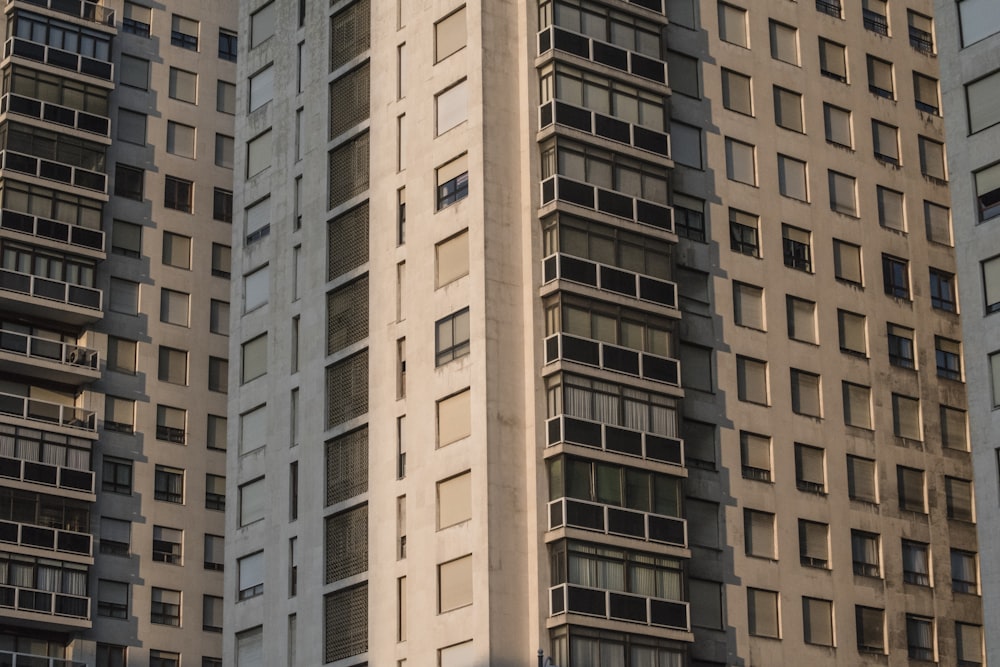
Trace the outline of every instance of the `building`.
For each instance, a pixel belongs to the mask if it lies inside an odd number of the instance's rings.
[[[1000,308],[1000,235],[995,230],[997,194],[1000,190],[1000,165],[996,164],[1000,135],[997,95],[1000,91],[1000,9],[988,2],[964,0],[960,3],[937,2],[937,22],[940,47],[942,92],[948,141],[948,155],[959,292],[961,304],[969,404],[969,423],[978,508],[993,508],[1000,500],[997,474],[1000,421],[995,409],[1000,403],[1000,354],[996,313]],[[997,537],[998,520],[991,511],[979,514],[984,618],[995,618],[1000,608],[1000,575],[996,555],[1000,546]],[[987,657],[992,664],[1000,661],[1000,638],[987,632]]]
[[[932,1],[549,0],[480,3],[256,0],[242,8],[235,167],[234,303],[228,470],[232,511],[227,518],[225,662],[243,665],[524,665],[540,646],[558,665],[909,664],[913,661],[984,661],[973,485],[935,37]]]
[[[228,305],[236,40],[234,3],[171,2],[168,8],[118,0],[97,3],[74,0],[14,0],[4,3],[3,95],[0,110],[2,212],[0,216],[0,498],[0,663],[50,666],[221,665],[222,610]]]

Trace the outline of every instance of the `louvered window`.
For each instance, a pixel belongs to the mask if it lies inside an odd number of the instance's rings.
[[[367,274],[365,276],[327,294],[327,354],[332,354],[367,337],[369,330],[369,280]]]
[[[369,204],[365,203],[339,216],[328,223],[328,280],[332,280],[368,262],[369,256]]]
[[[325,524],[326,534],[325,538],[326,550],[326,583],[332,583],[368,571],[368,508],[366,504],[326,518]]]
[[[368,350],[366,349],[326,369],[327,428],[348,421],[364,414],[368,411]]]
[[[334,208],[367,190],[369,182],[369,134],[365,132],[335,149],[329,155],[329,208]]]
[[[330,114],[330,139],[334,138],[368,118],[370,114],[370,64],[366,63],[341,77],[330,84],[329,94]]]
[[[370,48],[370,0],[360,0],[334,15],[331,20],[331,33],[330,37],[331,51],[330,71],[332,72],[352,59]]]
[[[366,492],[368,488],[368,428],[361,429],[345,434],[326,443],[326,464],[327,470],[326,507]]]
[[[324,598],[325,614],[325,662],[329,663],[366,652],[368,648],[368,588],[366,583],[358,586],[329,594]]]

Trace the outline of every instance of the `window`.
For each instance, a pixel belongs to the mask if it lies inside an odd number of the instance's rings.
[[[146,145],[147,129],[147,115],[122,108],[118,112],[118,123],[117,138],[123,141],[136,144],[142,146]]]
[[[723,101],[724,108],[752,116],[753,114],[751,88],[751,77],[728,69],[721,69]]]
[[[940,115],[940,108],[938,88],[938,80],[917,72],[913,72],[913,80],[915,99],[915,106],[919,111],[935,115]]]
[[[123,53],[119,64],[120,80],[121,84],[143,90],[147,90],[149,85],[149,69],[150,61]]]
[[[895,436],[918,441],[923,440],[921,427],[919,399],[894,393],[891,395],[893,419],[893,428]]]
[[[129,588],[128,583],[101,579],[98,583],[97,615],[102,616],[123,619],[127,618],[128,611]]]
[[[186,411],[182,409],[161,405],[157,405],[157,416],[156,437],[157,439],[181,444],[185,444],[186,416]]]
[[[159,526],[153,526],[152,560],[156,562],[162,562],[171,564],[180,565],[182,560],[182,538],[183,534],[181,530]]]
[[[468,196],[468,178],[467,155],[462,155],[437,169],[437,209],[440,210]]]
[[[816,306],[815,302],[787,295],[786,300],[787,328],[789,338],[815,344],[818,343],[816,328]]]
[[[435,322],[435,361],[437,367],[454,360],[470,354],[470,326],[469,309],[466,308]]]
[[[255,48],[273,36],[275,31],[276,7],[276,2],[270,2],[251,14],[250,37],[250,49]]]
[[[215,392],[226,393],[228,390],[228,360],[224,358],[210,356],[208,367],[208,389]]]
[[[180,653],[151,649],[150,652],[149,667],[180,667]]]
[[[231,246],[214,243],[212,245],[212,267],[211,271],[213,276],[229,279],[231,270]]]
[[[741,431],[740,438],[742,469],[742,476],[747,479],[768,482],[772,481],[771,439],[767,436]]]
[[[262,405],[243,414],[240,418],[239,451],[241,456],[257,450],[265,446],[267,441],[267,418],[266,405]]]
[[[791,157],[778,154],[779,191],[784,196],[803,201],[808,201],[807,174],[805,162]]]
[[[857,285],[862,285],[861,247],[838,239],[833,239],[834,264],[836,279]]]
[[[797,414],[821,418],[822,414],[820,398],[820,376],[815,374],[792,368],[790,372],[791,379],[792,409]]]
[[[704,159],[702,149],[702,143],[701,128],[674,120],[673,120],[670,127],[672,157],[677,163],[697,169],[704,169]]]
[[[438,401],[437,406],[438,448],[447,445],[469,436],[471,432],[471,421],[470,390],[466,389],[458,393]]]
[[[437,22],[434,27],[435,39],[435,63],[442,61],[450,55],[464,48],[467,42],[466,15],[466,9],[464,6]]]
[[[803,597],[803,625],[804,639],[805,643],[832,647],[834,646],[832,612],[832,601],[807,597]]]
[[[225,537],[217,535],[205,534],[204,539],[204,568],[209,570],[220,571],[224,571],[224,553]]]
[[[906,614],[906,628],[908,652],[908,657],[915,660],[928,661],[934,661],[934,638],[933,619]]]
[[[203,595],[203,630],[213,632],[222,632],[223,626],[223,598],[209,595]]]
[[[227,223],[232,223],[233,197],[231,191],[223,190],[215,187],[213,197],[213,219]]]
[[[842,382],[842,388],[845,425],[867,429],[871,429],[871,412],[870,387],[847,382]]]
[[[143,37],[150,37],[151,8],[126,1],[124,4],[124,8],[122,24],[122,32],[133,34]]]
[[[946,181],[947,177],[945,164],[944,147],[943,143],[922,136],[918,136],[918,141],[920,157],[921,171],[923,175],[940,182]]]
[[[243,601],[263,594],[264,582],[264,551],[257,552],[237,559],[238,573],[238,600]]]
[[[704,200],[675,192],[673,198],[675,230],[679,236],[695,241],[705,242],[706,234]]]
[[[776,560],[775,533],[775,514],[749,509],[744,509],[744,529],[745,551],[746,555]]]
[[[174,121],[168,121],[167,126],[167,135],[166,148],[167,152],[184,157],[193,159],[195,156],[195,140],[196,130],[194,127],[178,123]]]
[[[950,553],[952,585],[953,591],[963,593],[978,594],[979,590],[978,583],[978,575],[977,558],[975,553],[953,549]]]
[[[964,0],[958,3],[962,46],[966,47],[1000,31],[1000,17],[996,13],[994,4],[988,0]]]
[[[119,645],[114,645],[99,643],[96,646],[97,661],[95,667],[126,667],[127,661],[127,647]]]
[[[940,418],[942,446],[962,451],[968,451],[969,445],[966,412],[956,408],[940,405]]]
[[[676,51],[670,51],[667,58],[668,74],[672,93],[679,93],[697,99],[701,98],[700,60]]]
[[[141,236],[142,226],[118,220],[113,220],[111,239],[111,253],[134,258],[141,257]]]
[[[193,182],[168,175],[165,177],[164,200],[164,207],[188,213],[192,213]]]
[[[767,362],[741,356],[737,356],[737,366],[738,394],[739,400],[766,405],[768,404],[767,385]]]
[[[183,470],[160,465],[156,465],[155,469],[154,488],[154,499],[179,504],[183,504],[184,480],[184,472]]]
[[[133,463],[129,460],[105,456],[102,465],[102,491],[110,493],[114,493],[126,495],[131,495],[132,489],[132,483]]]
[[[887,338],[890,363],[894,366],[911,369],[915,369],[914,330],[891,323],[887,323]]]
[[[900,163],[898,137],[898,128],[894,126],[876,120],[872,120],[872,130],[875,159],[898,167]]]
[[[825,493],[825,451],[821,448],[811,446],[799,443],[795,443],[796,486],[799,490],[812,493]]]
[[[143,197],[144,174],[144,170],[117,163],[115,170],[115,187],[114,194],[117,196],[138,201],[142,201]]]
[[[733,281],[734,319],[736,324],[760,330],[765,330],[763,298],[763,288],[748,284]]]
[[[952,242],[950,212],[949,208],[924,200],[924,216],[927,240],[944,245],[951,246]]]
[[[931,267],[930,272],[931,301],[933,307],[950,312],[956,312],[956,297],[954,281],[954,275]]]
[[[169,69],[169,85],[168,90],[170,98],[194,104],[197,104],[197,73],[187,71],[172,67]]]
[[[690,617],[692,626],[721,630],[723,626],[722,597],[722,584],[714,582],[691,578],[688,582],[690,600],[694,601],[690,608]]]
[[[747,588],[749,626],[749,635],[776,638],[780,638],[780,630],[778,608],[778,592],[752,588]]]
[[[271,210],[271,201],[269,196],[245,207],[245,238],[247,246],[264,238],[270,234]]]
[[[795,65],[799,65],[797,29],[793,26],[787,25],[770,19],[769,24],[770,44],[771,54],[772,58]]]
[[[437,136],[443,134],[449,130],[466,121],[468,116],[468,91],[467,80],[464,79],[449,88],[435,95],[436,121]]]
[[[435,287],[442,287],[468,274],[469,266],[468,231],[464,230],[460,233],[435,245],[436,272],[435,277]]]
[[[830,206],[831,210],[853,217],[857,217],[856,186],[854,177],[830,170],[828,174],[828,181],[830,197]]]
[[[729,209],[731,250],[753,257],[760,257],[760,244],[758,236],[758,216],[734,209]]]
[[[973,486],[971,481],[945,476],[945,486],[948,518],[957,520],[970,522],[974,522],[973,497]]]
[[[718,6],[719,18],[719,28],[720,38],[724,41],[744,47],[748,47],[747,22],[747,11],[740,7],[721,2]]]
[[[866,30],[885,36],[889,35],[888,26],[888,20],[886,14],[886,0],[863,0],[863,24]]]
[[[263,630],[262,625],[236,634],[236,664],[242,667],[264,667]],[[289,641],[293,642],[294,634],[290,626]],[[292,644],[290,644],[290,657]]]
[[[100,553],[118,556],[128,556],[130,552],[131,532],[131,521],[116,519],[108,517],[100,517],[99,549]]]
[[[882,257],[884,288],[886,294],[896,298],[910,300],[910,295],[908,268],[908,264],[907,260],[883,254]]]
[[[800,563],[805,567],[829,568],[829,528],[828,524],[799,519],[798,523],[799,533]]]
[[[198,42],[199,22],[173,13],[171,27],[171,44],[183,48],[198,51]]]
[[[961,342],[945,338],[939,336],[935,336],[935,352],[937,372],[938,376],[946,379],[962,381]]]
[[[775,86],[774,91],[774,103],[775,123],[780,127],[798,132],[803,132],[802,105],[802,97],[800,93]]]
[[[929,549],[929,544],[903,539],[902,544],[903,574],[904,582],[922,586],[930,586]]]
[[[161,624],[180,627],[181,592],[179,591],[153,587],[151,593],[150,623]]]
[[[269,266],[264,266],[244,276],[244,312],[250,312],[267,303],[269,298]]]
[[[687,516],[689,529],[689,540],[692,545],[713,548],[717,548],[721,545],[720,536],[719,513],[720,507],[718,503],[699,500],[691,498],[686,501]]]
[[[106,395],[105,400],[105,416],[104,427],[106,431],[113,431],[131,434],[134,429],[134,416],[135,404],[132,400],[115,397],[110,395]]]
[[[841,18],[841,0],[816,0],[816,9],[821,13],[837,18]]]
[[[1000,214],[1000,163],[999,163],[974,172],[977,199],[979,207],[979,219],[984,222]]]
[[[822,75],[844,83],[847,83],[846,47],[843,45],[820,37],[819,42],[820,68]]]
[[[713,392],[714,388],[713,383],[714,376],[712,368],[712,348],[704,346],[681,342],[679,346],[679,354],[681,365],[681,384],[687,389],[709,392]]]
[[[970,134],[976,133],[1000,122],[1000,114],[997,110],[997,106],[1000,102],[997,96],[1000,89],[1000,71],[994,71],[984,77],[966,85],[965,89],[968,112]]]
[[[263,519],[265,515],[267,499],[266,495],[265,478],[261,477],[256,480],[240,485],[238,490],[239,498],[239,525],[242,527]]]
[[[242,352],[241,383],[247,383],[267,373],[267,349],[268,337],[266,333],[242,344]]]
[[[811,233],[806,230],[783,224],[782,229],[783,254],[785,266],[810,273],[812,268],[811,259]]]
[[[893,69],[892,63],[867,54],[867,67],[868,73],[869,91],[878,96],[894,100]]]
[[[270,129],[247,142],[247,178],[251,178],[262,172],[270,167],[272,162],[272,132]]]
[[[161,292],[160,315],[160,321],[185,327],[189,326],[190,299],[190,295],[186,293],[163,288]]]
[[[215,134],[215,165],[221,167],[231,169],[233,168],[234,154],[234,137],[220,134]]]
[[[472,554],[438,565],[438,610],[440,614],[454,609],[472,604],[473,600],[472,580],[473,582],[472,559]]]
[[[231,31],[220,28],[218,34],[218,58],[236,63],[238,50],[238,39],[237,34]]]
[[[876,480],[876,462],[870,459],[849,455],[847,457],[848,485],[849,497],[853,500],[871,503],[877,503]]]
[[[840,347],[841,351],[867,357],[866,319],[865,315],[838,309],[838,327]]]
[[[226,502],[226,478],[223,476],[207,474],[206,479],[205,505],[206,509],[224,511]]]
[[[966,667],[983,664],[984,658],[982,626],[956,622],[955,626],[956,642],[956,655],[959,665]],[[965,6],[960,3],[959,8]]]
[[[137,342],[112,336],[108,336],[107,361],[107,368],[114,371],[132,375],[136,374],[136,362]]]
[[[471,472],[465,473],[437,483],[437,508],[438,530],[470,520],[472,515],[471,503],[472,499]]]
[[[217,112],[234,115],[236,111],[236,88],[235,84],[221,80],[217,80]]]
[[[856,530],[851,530],[852,555],[854,574],[869,577],[881,577],[880,560],[880,538],[879,534]]]
[[[274,79],[274,70],[273,66],[269,65],[267,67],[253,75],[249,78],[249,111],[252,112],[264,106],[273,99]]]
[[[903,193],[880,186],[876,186],[876,190],[878,205],[880,226],[897,231],[905,232],[906,228],[904,212],[904,197]]]
[[[727,178],[732,180],[750,185],[756,186],[755,146],[727,137],[725,141],[727,168]]]
[[[902,466],[897,466],[897,480],[899,505],[901,510],[922,513],[926,513],[926,501],[924,479],[924,471],[918,469]]]
[[[162,260],[164,265],[172,266],[177,268],[186,269],[191,269],[191,237],[170,232],[164,230],[163,235]]]

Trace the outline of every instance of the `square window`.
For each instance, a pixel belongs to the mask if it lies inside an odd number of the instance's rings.
[[[984,661],[983,638],[983,630],[981,626],[955,622],[956,646],[956,656],[961,667],[971,667],[975,665],[981,665]],[[960,8],[964,5],[959,4]]]
[[[893,428],[895,436],[917,441],[923,441],[920,414],[920,404],[918,398],[910,397],[894,393],[891,395],[893,419]]]
[[[979,593],[977,557],[976,553],[952,549],[950,553],[952,586],[954,592],[974,594]]]
[[[217,80],[217,112],[233,115],[236,113],[236,88],[235,84],[221,80]]]
[[[435,341],[436,366],[440,366],[458,358],[466,356],[470,353],[470,324],[469,309],[465,308],[447,317],[437,321],[435,327]]]
[[[745,551],[746,555],[775,560],[776,556],[775,535],[775,515],[771,513],[749,509],[744,509],[744,531]]]
[[[124,7],[122,25],[122,32],[137,35],[143,37],[150,37],[151,12],[151,8],[126,1]]]
[[[728,69],[723,68],[721,72],[723,100],[723,107],[749,116],[753,115],[751,87],[751,77]]]
[[[150,623],[161,624],[180,627],[181,591],[152,587],[151,595]]]
[[[739,182],[754,186],[757,186],[756,174],[755,149],[753,145],[727,137],[725,141],[727,170],[727,178]]]
[[[142,201],[143,197],[144,183],[144,170],[117,163],[115,170],[115,179],[114,194],[117,196],[138,201]]]
[[[232,192],[215,187],[213,197],[213,219],[227,223],[232,223],[233,199]]]
[[[901,510],[922,513],[926,513],[926,498],[924,476],[923,470],[902,466],[897,466],[897,481],[899,506]]]
[[[189,326],[190,314],[190,295],[186,293],[164,288],[161,291],[160,316],[160,321],[185,327]]]
[[[720,2],[718,6],[719,20],[719,35],[722,40],[748,49],[747,18],[747,10],[727,3]]]
[[[819,42],[820,70],[822,75],[844,83],[847,83],[846,48],[844,45],[820,37]],[[837,14],[839,17],[839,1],[837,7]],[[817,0],[818,3],[824,0]]]
[[[130,315],[138,315],[139,285],[134,282],[112,277],[110,282],[109,307],[109,311]]]
[[[904,582],[916,585],[929,587],[931,583],[930,575],[929,544],[903,539],[902,544],[903,574]]]
[[[850,499],[870,503],[877,503],[876,464],[873,460],[848,454],[847,459],[848,483],[848,491]]]
[[[108,517],[100,517],[100,553],[119,556],[126,556],[130,555],[131,531],[131,521],[116,519]]]
[[[264,334],[242,344],[242,354],[241,383],[247,383],[267,373],[267,348],[268,338],[267,334]]]
[[[465,47],[467,42],[466,10],[464,6],[434,24],[435,46],[435,63],[439,62]]]
[[[162,259],[163,264],[169,266],[182,269],[191,269],[191,237],[167,231],[163,231],[163,236]]]
[[[866,315],[838,309],[838,330],[840,347],[840,351],[867,357]]]
[[[787,331],[790,339],[816,344],[818,340],[816,328],[816,306],[815,302],[788,295],[786,299]]]
[[[872,120],[872,125],[873,143],[875,158],[878,160],[892,165],[899,166],[900,162],[898,135],[898,128],[894,126],[876,120]]]
[[[767,436],[741,431],[740,438],[742,469],[742,476],[747,479],[768,482],[772,481],[771,438]]]
[[[846,425],[867,429],[871,429],[871,412],[870,387],[843,381],[842,385],[844,420]]]
[[[740,326],[744,326],[760,330],[765,330],[763,295],[763,288],[748,284],[733,281],[734,317],[735,323]]]
[[[856,179],[852,176],[829,170],[828,175],[828,181],[830,197],[830,207],[833,211],[854,217],[857,217]]]
[[[130,434],[134,432],[135,404],[133,400],[120,398],[109,395],[105,395],[105,412],[104,427],[106,431],[112,431]]]
[[[915,71],[913,73],[913,80],[915,99],[915,106],[920,111],[934,115],[940,115],[940,107],[938,87],[938,80]],[[970,118],[972,112],[971,103],[970,101]]]
[[[168,92],[170,98],[175,99],[193,104],[197,104],[197,73],[179,69],[171,66],[169,71]]]
[[[749,624],[749,635],[776,638],[780,638],[780,628],[778,608],[778,592],[751,588],[747,588]]]
[[[132,111],[121,107],[118,111],[118,123],[117,138],[123,141],[143,146],[146,144],[147,130],[147,115],[142,113]]]
[[[128,583],[101,579],[98,581],[97,610],[98,616],[122,619],[126,619],[128,615],[129,587]]]
[[[112,226],[111,243],[111,253],[139,259],[141,255],[142,246],[141,242],[142,232],[142,227],[139,225],[119,220],[113,220]]]
[[[920,158],[921,172],[923,175],[940,182],[945,182],[947,178],[944,150],[944,144],[923,136],[918,136],[918,142]]]
[[[857,285],[862,285],[861,247],[835,238],[833,243],[834,264],[836,279]]]
[[[696,58],[678,52],[670,51],[667,58],[668,74],[672,93],[682,94],[699,100],[702,96],[701,87],[700,61]]]
[[[824,113],[825,135],[827,142],[849,148],[853,148],[852,132],[851,125],[851,110],[835,106],[824,102]]]
[[[934,623],[933,619],[906,614],[906,628],[908,655],[909,659],[924,661],[931,661],[935,660],[934,643]]]
[[[106,492],[127,495],[131,495],[132,489],[132,479],[133,465],[132,461],[128,460],[105,456],[102,465],[102,490]]]
[[[802,104],[802,97],[800,93],[775,86],[774,91],[774,103],[775,123],[780,127],[797,132],[803,132]]]
[[[764,405],[768,405],[767,378],[767,362],[737,355],[737,368],[738,394],[739,400]]]
[[[796,486],[798,490],[811,493],[822,494],[826,492],[825,461],[825,451],[821,448],[798,443],[795,444]]]
[[[890,363],[894,366],[911,369],[915,369],[914,329],[909,328],[887,322],[887,338]]]
[[[167,135],[166,148],[167,152],[173,154],[192,159],[195,157],[196,128],[173,121],[167,121]]]
[[[770,44],[771,54],[772,58],[795,65],[799,65],[797,29],[793,26],[788,25],[772,20],[769,21]]]
[[[760,257],[760,246],[758,230],[758,216],[734,209],[729,209],[731,250],[752,257]]]
[[[977,199],[979,208],[979,221],[986,221],[1000,214],[1000,163],[974,172]]]
[[[931,304],[935,308],[950,312],[956,312],[957,302],[956,296],[955,279],[954,274],[931,268],[929,272],[930,278]]]
[[[136,364],[137,342],[135,341],[108,335],[107,360],[107,369],[131,375],[136,374]]]
[[[173,13],[171,25],[171,44],[183,48],[198,51],[199,22]]]
[[[822,418],[822,412],[820,394],[820,375],[796,369],[790,369],[790,375],[793,413],[818,418]]]
[[[466,121],[468,117],[468,91],[467,80],[463,80],[435,95],[436,121],[436,129],[437,135],[441,135],[453,128]]]
[[[192,213],[193,187],[193,182],[168,175],[165,177],[164,196],[164,207],[187,213]]]
[[[472,516],[472,497],[471,472],[466,472],[449,479],[437,482],[437,506],[438,530],[443,529],[470,520]]]
[[[974,522],[973,495],[973,483],[969,481],[945,476],[945,485],[947,512],[948,518],[968,522]]]
[[[967,416],[965,411],[952,407],[940,405],[940,419],[942,446],[962,451],[968,451],[969,447]]]
[[[858,651],[862,653],[870,653],[883,654],[885,650],[885,643],[884,610],[882,609],[860,606],[856,606],[856,630]]]
[[[903,193],[880,186],[876,186],[876,190],[880,225],[885,228],[905,233],[906,227],[904,208],[904,197]]]
[[[935,352],[937,372],[938,376],[946,379],[960,381],[962,380],[962,367],[961,344],[959,341],[945,338],[939,336],[935,336]]]
[[[788,267],[810,273],[812,272],[811,253],[811,233],[806,230],[784,224],[782,224],[782,239],[784,264]]]
[[[119,75],[121,84],[143,90],[148,90],[149,84],[149,75],[150,61],[123,53],[119,63]]]
[[[184,472],[183,470],[160,465],[156,465],[155,469],[154,486],[154,499],[173,503],[182,504],[184,497]]]
[[[436,169],[437,195],[437,210],[443,209],[468,196],[468,178],[467,155],[463,155]]]
[[[880,559],[880,538],[879,534],[856,530],[851,530],[853,569],[855,575],[876,578],[881,577]]]
[[[218,58],[232,62],[236,62],[238,50],[238,38],[236,33],[231,31],[220,28],[218,34]]]
[[[829,524],[800,519],[798,520],[799,538],[800,564],[807,567],[813,567],[825,569],[829,567]]]
[[[670,125],[671,147],[672,156],[676,163],[698,169],[704,169],[704,159],[702,149],[702,132],[701,128],[674,120]]]
[[[182,564],[182,550],[183,532],[177,529],[153,525],[152,560],[155,562],[161,562],[178,565]]]
[[[908,268],[908,262],[907,260],[883,254],[882,257],[884,288],[885,293],[895,298],[910,300],[910,294]]]
[[[183,409],[162,405],[157,405],[156,439],[171,442],[178,444],[185,444],[186,440],[186,411]]]
[[[875,57],[871,55],[867,55],[867,66],[869,87],[869,91],[878,96],[894,100],[893,67],[891,62]]]

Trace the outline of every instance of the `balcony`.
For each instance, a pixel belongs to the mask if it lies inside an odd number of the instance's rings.
[[[933,54],[934,49],[933,36],[930,32],[923,30],[911,25],[909,28],[909,39],[911,47],[924,54]]]
[[[575,528],[607,534],[628,537],[650,542],[665,544],[682,548],[687,546],[686,519],[672,517],[569,498],[561,498],[548,503],[548,530],[554,530],[562,527]]]
[[[16,653],[9,651],[0,651],[0,666],[5,667],[88,667],[86,663],[25,653]]]
[[[100,377],[97,351],[81,346],[0,329],[0,370],[13,372],[28,376],[74,385],[92,382]]]
[[[96,416],[94,412],[73,406],[54,403],[7,393],[0,393],[0,415],[23,419],[30,421],[60,426],[89,433],[96,433]]]
[[[666,63],[611,44],[593,39],[557,26],[551,26],[538,33],[539,56],[553,49],[578,56],[598,64],[606,66],[665,85],[667,84]]]
[[[19,38],[14,37],[7,40],[4,45],[4,59],[14,56],[23,58],[80,74],[91,76],[109,83],[113,81],[113,63],[103,61]]]
[[[888,37],[888,25],[886,16],[871,10],[863,9],[863,24],[866,30]]]
[[[42,318],[58,320],[74,325],[81,325],[94,322],[103,317],[102,304],[102,292],[96,289],[0,268],[0,303],[4,309]]]
[[[680,368],[677,360],[572,335],[559,333],[552,335],[545,339],[545,365],[561,360],[575,362],[602,369],[679,387]]]
[[[0,521],[0,543],[14,544],[21,547],[32,548],[79,556],[92,557],[92,545],[93,539],[90,534],[45,527],[29,524],[6,521]]]
[[[818,12],[837,18],[841,18],[841,5],[840,0],[816,0],[816,8]]]
[[[670,158],[670,138],[668,134],[653,130],[618,119],[559,101],[554,100],[541,105],[539,112],[540,128],[545,128],[554,123],[579,130],[595,136],[633,147],[666,158]]]
[[[671,308],[677,308],[677,287],[675,283],[566,254],[560,253],[551,255],[543,260],[543,285],[558,279],[585,285],[604,291]]]
[[[684,466],[684,449],[682,440],[595,422],[565,415],[549,418],[546,423],[547,447],[563,443],[599,449],[609,453],[620,454],[637,457],[650,461],[680,466]]]
[[[0,113],[15,114],[46,121],[84,132],[92,133],[105,138],[110,138],[110,122],[108,118],[88,113],[67,107],[15,94],[8,94],[0,98]]]
[[[90,627],[90,597],[71,595],[8,585],[0,585],[0,617],[6,620],[15,619],[22,621],[29,620],[23,613],[30,612],[59,618],[45,619],[46,623],[61,623],[70,628]],[[14,610],[21,613],[8,616],[2,612],[7,609]]]
[[[3,209],[0,213],[0,230],[12,231],[28,235],[40,239],[64,243],[84,249],[104,253],[105,235],[103,231],[92,229],[19,212]]]
[[[670,232],[674,231],[672,208],[668,206],[633,197],[586,183],[573,180],[561,175],[547,177],[542,183],[542,206],[557,200],[580,206],[630,221]]]
[[[115,27],[116,14],[114,10],[98,3],[85,0],[5,0],[8,6],[16,2],[44,8],[61,13],[89,22],[112,28]]]
[[[688,632],[690,628],[689,603],[597,589],[571,584],[562,584],[550,588],[550,616],[556,616],[567,613],[579,614],[607,619],[667,628]]]
[[[0,457],[0,478],[41,485],[66,491],[78,492],[91,495],[95,494],[94,483],[95,476],[92,471],[82,470],[51,464],[5,457]]]
[[[67,185],[107,194],[107,175],[101,172],[89,170],[62,163],[8,150],[0,151],[0,168]]]

